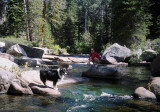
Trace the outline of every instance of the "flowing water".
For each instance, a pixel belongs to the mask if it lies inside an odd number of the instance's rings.
[[[142,112],[140,111],[149,112],[156,112],[160,111],[160,104],[155,101],[151,101],[139,100],[133,99],[132,94],[134,89],[140,86],[145,86],[147,85],[150,74],[149,70],[147,68],[141,67],[116,67],[126,78],[120,81],[112,81],[95,79],[89,80],[91,81],[77,83],[73,84],[64,85],[60,87],[59,88],[62,93],[62,97],[42,96],[37,95],[29,96],[20,96],[4,95],[6,94],[0,95],[0,112],[2,111],[21,112]],[[81,72],[86,70],[89,68],[87,65],[81,64],[72,64],[73,68],[68,74],[73,75],[79,77],[81,76]]]

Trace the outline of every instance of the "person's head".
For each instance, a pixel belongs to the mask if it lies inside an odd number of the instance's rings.
[[[94,49],[92,47],[91,49],[91,53],[94,53]]]

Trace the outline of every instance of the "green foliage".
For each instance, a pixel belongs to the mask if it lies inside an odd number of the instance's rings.
[[[24,11],[25,7],[23,0],[20,1],[16,0],[11,0],[7,1],[8,6],[7,17],[7,21],[0,25],[0,36],[10,39],[5,36],[13,35],[13,41],[19,43],[25,43],[25,45],[35,46],[46,47],[53,49],[57,54],[59,48],[64,48],[70,53],[90,53],[90,47],[94,47],[96,51],[99,52],[105,49],[107,43],[113,43],[115,42],[128,47],[134,48],[140,48],[143,50],[147,49],[148,44],[145,43],[147,38],[154,39],[160,37],[160,12],[159,10],[160,2],[153,0],[50,0],[46,1],[46,18],[43,14],[45,8],[44,6],[44,2],[40,0],[29,0],[29,3],[27,5],[27,12]],[[32,42],[23,42],[22,40],[26,38],[26,29],[30,30],[29,31],[29,37]],[[4,10],[0,10],[0,16],[4,13]],[[28,21],[28,27],[26,26]],[[0,6],[4,4],[1,3]],[[0,9],[4,8],[0,7]]]
[[[0,37],[0,41],[3,42],[5,42],[5,40],[9,41],[20,44],[28,46],[32,46],[32,42],[26,40],[26,38],[16,38],[16,37],[12,35],[10,36]]]
[[[132,64],[138,63],[143,61],[142,60],[141,58],[140,58],[136,55],[132,55],[130,58],[129,62]]]
[[[7,20],[8,20],[6,25],[7,25],[8,28],[6,33],[10,35],[14,35],[13,34],[17,37],[18,37],[19,32],[24,31],[24,16],[23,1],[15,0],[10,0],[8,5],[8,9]]]
[[[112,24],[113,40],[114,42],[118,42],[122,45],[126,45],[129,46],[133,44],[134,43],[139,44],[146,39],[146,37],[149,33],[149,27],[151,24],[150,19],[151,21],[151,14],[150,14],[148,9],[150,5],[150,4],[149,0],[145,0],[141,1],[137,0],[131,0],[125,1],[127,0],[114,0],[112,1],[113,9],[113,20]]]

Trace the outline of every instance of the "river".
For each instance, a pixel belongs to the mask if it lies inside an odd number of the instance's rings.
[[[92,79],[88,81],[85,81],[73,84],[69,84],[61,86],[59,86],[60,91],[62,92],[62,96],[60,97],[44,96],[35,95],[31,96],[18,96],[8,95],[4,94],[0,95],[0,111],[21,112],[155,112],[160,111],[160,103],[159,103],[155,101],[149,101],[134,99],[132,96],[132,94],[135,89],[136,88],[140,86],[146,86],[148,82],[150,76],[150,72],[148,68],[144,67],[116,67],[126,78],[120,81],[103,80],[97,79]],[[73,69],[69,71],[69,75],[74,76],[81,77],[81,73],[89,68],[90,67],[84,64],[71,64],[73,67]]]

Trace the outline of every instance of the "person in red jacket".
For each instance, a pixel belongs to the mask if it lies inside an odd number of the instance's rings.
[[[89,61],[88,64],[90,64],[90,62],[93,62],[93,64],[97,64],[100,63],[100,59],[101,59],[100,55],[96,52],[95,52],[93,48],[91,48],[91,52],[89,57]]]

